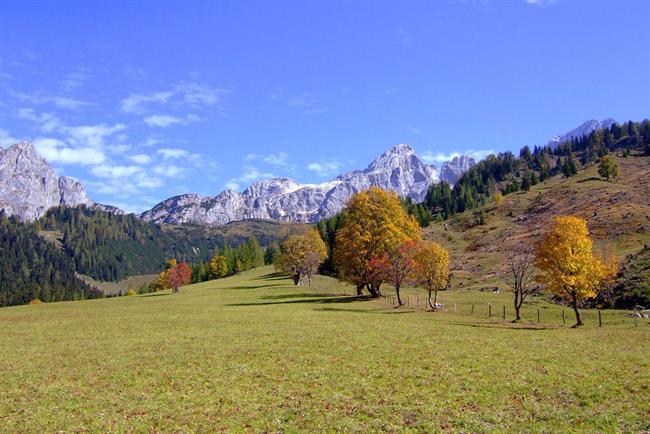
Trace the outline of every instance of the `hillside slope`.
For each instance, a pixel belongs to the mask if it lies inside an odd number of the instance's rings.
[[[587,220],[597,251],[610,246],[616,254],[622,256],[639,251],[650,239],[650,157],[634,155],[626,158],[615,157],[620,167],[621,178],[610,183],[598,176],[595,164],[580,170],[578,175],[568,178],[556,176],[532,187],[529,192],[518,192],[504,196],[504,202],[499,206],[491,203],[478,209],[460,214],[446,221],[433,224],[425,230],[425,238],[434,239],[444,244],[452,252],[453,285],[469,288],[480,288],[494,286],[503,287],[503,282],[499,275],[501,271],[501,259],[504,253],[517,242],[533,243],[554,216],[570,214],[581,216]],[[484,216],[484,225],[479,224],[482,212]]]

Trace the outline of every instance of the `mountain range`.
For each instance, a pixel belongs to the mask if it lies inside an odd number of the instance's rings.
[[[166,199],[138,216],[144,220],[159,223],[189,223],[210,226],[220,225],[239,220],[259,219],[311,223],[336,214],[353,194],[373,186],[396,192],[402,197],[408,197],[419,203],[424,199],[429,185],[443,180],[453,184],[470,167],[476,163],[470,156],[457,157],[443,164],[439,175],[435,166],[427,164],[418,156],[410,145],[400,144],[391,148],[376,159],[366,169],[344,173],[327,182],[319,184],[302,184],[288,178],[265,179],[255,182],[242,192],[226,190],[213,197],[190,194],[185,194]],[[82,183],[64,176],[58,177],[52,168],[31,143],[22,142],[0,151],[0,206],[10,215],[16,215],[23,221],[33,221],[45,213],[49,208],[60,205],[72,206],[84,205],[119,214],[124,213],[120,209],[107,205],[96,204],[87,195]]]
[[[409,144],[397,144],[375,159],[363,170],[356,170],[342,174],[327,182],[316,184],[302,184],[288,178],[276,178],[257,181],[241,192],[226,190],[215,196],[201,196],[193,193],[174,196],[163,201],[138,216],[145,221],[176,224],[189,223],[207,226],[216,226],[239,220],[266,219],[304,223],[313,223],[336,214],[353,194],[373,186],[395,192],[402,197],[418,202],[423,200],[430,185],[442,181],[455,184],[463,173],[477,162],[471,157],[466,155],[458,156],[441,164],[440,172],[435,166],[425,163]],[[45,213],[49,208],[60,205],[72,206],[85,205],[118,214],[124,214],[122,210],[115,207],[95,203],[89,198],[80,182],[66,176],[57,176],[52,168],[31,143],[22,142],[5,149],[0,148],[0,208],[10,215],[16,215],[23,221],[33,221]],[[607,119],[602,121],[591,120],[564,134],[553,137],[548,144],[553,147],[566,140],[588,134],[598,128],[610,127],[615,120]]]

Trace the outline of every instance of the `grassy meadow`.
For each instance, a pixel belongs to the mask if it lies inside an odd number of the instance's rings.
[[[330,278],[318,277],[313,287],[294,287],[287,278],[275,276],[269,266],[233,277],[184,287],[180,294],[158,293],[127,297],[4,308],[0,310],[0,432],[43,432],[333,432],[401,431],[424,432],[640,432],[650,430],[650,326],[647,319],[635,322],[623,312],[605,311],[605,326],[599,329],[593,312],[586,313],[586,326],[578,330],[561,326],[561,308],[533,298],[524,315],[530,321],[514,325],[499,318],[506,303],[511,317],[510,295],[460,289],[441,293],[448,311],[431,313],[413,306],[419,294],[423,303],[424,291],[406,289],[412,306],[395,309],[386,299],[370,300],[351,295],[353,290]],[[495,317],[487,318],[487,303],[493,303]],[[541,324],[536,323],[537,307],[543,312]]]

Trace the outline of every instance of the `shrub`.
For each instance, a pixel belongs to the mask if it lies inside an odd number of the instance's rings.
[[[135,290],[132,288],[128,289],[128,290],[125,295],[128,296],[133,296],[137,294]]]

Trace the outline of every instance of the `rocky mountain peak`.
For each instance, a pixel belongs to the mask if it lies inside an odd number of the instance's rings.
[[[558,145],[575,137],[579,138],[584,135],[588,135],[597,129],[606,128],[610,128],[616,121],[612,117],[601,121],[593,119],[585,122],[579,126],[563,134],[557,135],[551,138],[547,145],[553,147]]]
[[[465,155],[456,156],[450,161],[444,162],[441,167],[440,179],[450,184],[455,184],[462,175],[464,173],[477,163],[471,156]]]
[[[93,202],[89,199],[82,184],[74,179],[64,176],[58,177],[52,168],[31,143],[25,142],[20,142],[4,150],[0,150],[0,208],[4,209],[9,215],[17,215],[22,221],[33,221],[42,215],[49,208],[60,205],[74,206],[82,204],[92,206]]]

